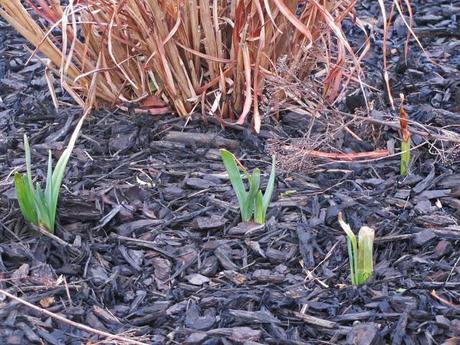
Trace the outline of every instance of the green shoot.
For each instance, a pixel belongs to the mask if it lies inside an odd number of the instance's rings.
[[[369,279],[373,272],[373,245],[375,233],[374,230],[366,226],[360,228],[358,236],[359,237],[358,242],[358,284],[365,283]]]
[[[410,133],[408,129],[407,113],[404,109],[404,95],[400,94],[401,103],[400,106],[400,113],[399,111],[400,119],[400,128],[402,140],[401,141],[401,146],[400,169],[400,176],[406,176],[408,172],[408,169],[410,161]]]
[[[67,164],[72,152],[83,122],[84,118],[83,116],[78,123],[72,135],[67,148],[63,152],[55,167],[54,172],[52,166],[52,156],[50,151],[48,157],[48,166],[45,190],[37,183],[35,188],[32,181],[32,168],[30,148],[27,136],[24,134],[24,145],[26,165],[26,174],[16,173],[14,179],[16,194],[21,212],[25,220],[30,223],[42,228],[51,233],[54,233],[57,204],[60,189]]]
[[[264,195],[260,189],[260,170],[257,168],[250,174],[241,164],[232,153],[222,148],[220,151],[223,162],[238,200],[242,222],[249,222],[254,214],[254,221],[259,224],[264,224],[265,222],[266,214],[274,188],[275,178],[275,160],[273,156],[271,172],[265,193]],[[249,191],[246,191],[240,172],[240,168],[238,167],[239,165],[248,179]]]
[[[251,215],[252,210],[249,197],[249,192],[246,192],[240,173],[240,171],[236,163],[236,159],[233,154],[226,150],[222,149],[220,151],[223,162],[227,172],[229,176],[229,178],[238,200],[241,216],[243,222],[247,222],[251,219],[252,213]],[[247,175],[249,173],[245,172]]]
[[[275,159],[273,155],[272,160],[272,165],[270,174],[266,189],[264,194],[259,190],[256,196],[255,205],[255,222],[259,224],[264,224],[265,222],[266,215],[271,198],[273,193],[275,181],[275,169],[276,171],[275,163]]]
[[[410,161],[410,139],[406,141],[401,141],[401,147],[400,168],[400,175],[402,176],[406,176],[408,172],[408,169]]]
[[[364,283],[369,279],[373,272],[373,252],[374,230],[366,226],[361,227],[358,236],[358,242],[355,236],[349,225],[344,221],[340,212],[338,216],[338,221],[347,236],[347,244],[350,267],[351,281],[353,285],[359,285]]]

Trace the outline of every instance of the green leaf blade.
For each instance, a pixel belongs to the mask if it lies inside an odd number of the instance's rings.
[[[228,175],[234,191],[237,197],[241,214],[242,221],[246,222],[250,220],[252,211],[251,206],[248,200],[248,193],[245,188],[241,176],[240,171],[236,163],[236,159],[232,153],[225,149],[221,149],[220,152],[223,163]]]
[[[359,280],[360,278],[359,284],[363,284],[369,279],[372,274],[373,270],[373,245],[375,233],[373,229],[363,226],[359,232],[358,247],[359,251],[358,256],[359,262],[358,260]]]
[[[275,156],[272,156],[272,164],[271,171],[267,185],[265,192],[263,196],[263,207],[266,213],[267,210],[270,203],[271,199],[274,189],[276,173],[276,167]]]
[[[255,204],[254,219],[255,223],[259,224],[263,224],[265,223],[265,219],[266,213],[263,211],[267,211],[264,208],[263,203],[263,199],[262,192],[259,190],[255,198]]]
[[[349,237],[348,239],[347,237],[347,247],[349,259],[350,273],[352,285],[358,285],[358,279],[356,269],[356,253],[354,250],[352,242]]]
[[[340,225],[346,234],[347,236],[347,242],[348,252],[350,264],[350,269],[352,284],[357,286],[359,281],[358,275],[359,277],[358,262],[358,247],[356,237],[348,224],[343,220],[342,214],[343,213],[339,212],[338,217],[338,221]]]
[[[38,216],[38,225],[41,226],[51,233],[54,232],[54,218],[52,218],[51,213],[50,207],[49,207],[45,193],[37,183],[35,190],[34,196],[36,208]]]
[[[52,172],[53,174],[52,167],[52,156],[51,151],[48,151],[48,166],[47,173],[45,190],[45,194],[48,204],[51,204],[52,196],[52,191],[53,193],[52,186]]]
[[[256,196],[259,191],[260,187],[260,170],[256,167],[251,174],[247,174],[249,183],[249,190],[248,194],[247,203],[249,218],[251,218],[255,210],[255,208]]]
[[[31,153],[30,146],[29,144],[27,135],[24,134],[24,144],[25,158],[26,168],[27,178],[30,190],[34,190],[33,186],[31,168]]]
[[[50,225],[52,225],[51,231],[55,230],[54,229],[55,221],[57,209],[57,205],[60,191],[67,165],[72,153],[84,122],[86,116],[82,116],[78,122],[74,130],[70,139],[67,147],[62,154],[57,163],[53,171],[49,180],[50,186],[50,192],[47,196],[47,201],[49,213]],[[53,168],[49,169],[49,175],[51,170]]]
[[[408,170],[410,162],[410,137],[408,141],[404,141],[404,139],[401,143],[401,148],[400,167],[400,174],[401,176],[405,176],[408,174]]]
[[[26,221],[33,224],[38,225],[38,217],[35,208],[34,198],[34,194],[30,187],[29,182],[27,176],[19,173],[15,173],[14,180],[15,190],[20,209],[23,216]]]

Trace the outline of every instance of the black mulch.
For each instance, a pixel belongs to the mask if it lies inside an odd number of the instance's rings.
[[[399,177],[398,157],[363,163],[334,163],[315,160],[307,172],[278,172],[276,191],[265,227],[239,225],[236,201],[218,155],[218,147],[231,148],[248,167],[261,167],[266,182],[270,158],[265,149],[267,138],[298,132],[299,117],[290,113],[280,125],[265,125],[262,137],[256,137],[248,132],[204,124],[197,119],[186,123],[174,117],[147,117],[107,111],[96,112],[86,124],[70,162],[60,199],[57,236],[74,246],[71,250],[48,238],[34,235],[21,219],[12,187],[12,171],[24,169],[22,137],[26,132],[31,139],[35,175],[44,178],[48,148],[58,158],[81,111],[71,106],[54,111],[39,62],[35,59],[23,66],[29,55],[23,48],[24,41],[2,23],[0,32],[0,288],[42,308],[98,330],[119,334],[147,344],[456,344],[460,342],[460,224],[460,165],[452,144],[438,141],[432,146],[423,143],[424,138],[417,136],[410,177]],[[427,125],[447,128],[460,134],[460,5],[451,1],[414,1],[416,31],[427,52],[439,65],[432,65],[412,41],[407,64],[402,51],[407,31],[399,20],[391,33],[389,48],[390,73],[395,95],[406,93],[410,118]],[[105,339],[66,324],[0,295],[0,344],[92,344]],[[375,274],[370,282],[360,287],[350,287],[345,235],[337,224],[337,214],[341,209],[354,230],[365,224],[376,229]],[[381,73],[381,21],[375,27],[373,48],[366,62],[369,83],[378,90],[369,94],[377,114],[391,114],[385,103]],[[374,149],[397,144],[398,133],[392,128],[376,125],[367,145]],[[377,1],[363,1],[359,13],[371,23],[379,12]],[[344,135],[336,143],[356,150],[350,135]],[[360,97],[347,99],[350,112]],[[357,133],[370,138],[363,128],[350,126]],[[350,28],[350,34],[360,38],[359,32]],[[61,100],[71,101],[57,90]]]

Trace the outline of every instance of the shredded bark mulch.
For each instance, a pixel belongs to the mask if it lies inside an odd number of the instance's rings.
[[[405,93],[409,118],[427,127],[432,135],[413,134],[415,146],[409,177],[399,177],[399,156],[359,162],[333,162],[305,157],[305,164],[279,167],[275,192],[265,225],[240,224],[236,200],[217,150],[224,147],[235,153],[248,168],[261,167],[263,186],[267,182],[274,140],[287,141],[312,127],[311,121],[296,113],[286,113],[279,124],[267,121],[260,136],[234,128],[224,130],[214,123],[205,124],[197,117],[187,123],[172,116],[152,117],[102,110],[95,112],[85,125],[69,164],[59,202],[57,236],[69,245],[35,234],[24,222],[18,209],[12,182],[13,172],[24,170],[23,133],[29,134],[35,175],[41,180],[46,173],[47,152],[50,148],[57,160],[82,111],[69,105],[54,110],[38,59],[24,65],[30,55],[24,49],[24,40],[2,23],[0,30],[0,289],[42,309],[34,309],[0,293],[0,344],[130,344],[236,344],[460,344],[460,223],[460,163],[455,142],[443,140],[442,128],[460,134],[460,61],[459,6],[449,1],[414,1],[415,30],[425,48],[427,56],[411,41],[408,60],[404,58],[405,25],[397,21],[389,38],[389,63],[394,95]],[[374,23],[374,46],[365,63],[368,73],[366,82],[375,88],[368,96],[373,103],[373,120],[348,124],[363,141],[345,130],[327,144],[349,153],[398,146],[398,129],[384,124],[388,116],[394,116],[385,100],[381,60],[382,24]],[[336,220],[340,210],[355,231],[365,224],[375,229],[375,274],[368,283],[359,287],[351,287],[345,237]],[[377,1],[362,1],[358,12],[371,23],[379,9]],[[363,100],[357,93],[348,97],[341,110],[359,115]],[[113,340],[93,330],[119,335]],[[60,101],[72,101],[57,88]],[[350,37],[363,38],[350,27]],[[288,159],[279,154],[279,164]]]

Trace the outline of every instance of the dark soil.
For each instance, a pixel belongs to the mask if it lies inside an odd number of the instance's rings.
[[[48,148],[58,159],[82,111],[69,105],[54,111],[40,64],[36,59],[25,65],[29,55],[24,48],[24,40],[2,23],[0,32],[0,288],[28,302],[80,324],[150,344],[460,344],[460,165],[454,143],[438,140],[446,137],[441,128],[460,134],[460,4],[449,1],[414,1],[415,30],[430,57],[438,63],[431,65],[423,52],[411,41],[407,63],[403,53],[406,29],[398,19],[389,39],[389,63],[394,97],[405,92],[409,117],[423,125],[413,137],[415,148],[409,177],[399,177],[399,156],[373,161],[347,163],[308,159],[302,170],[278,170],[275,194],[264,226],[240,225],[236,200],[217,152],[220,147],[230,148],[248,168],[260,167],[266,184],[270,161],[267,139],[285,140],[310,128],[309,120],[290,112],[277,124],[266,123],[258,138],[246,130],[226,129],[194,119],[187,123],[172,116],[152,117],[100,110],[86,123],[69,165],[60,197],[56,235],[74,247],[68,248],[47,237],[36,235],[23,221],[16,202],[12,181],[13,171],[24,171],[23,134],[28,133],[33,149],[34,174],[41,180],[45,173]],[[398,147],[399,133],[387,122],[396,115],[387,106],[382,77],[382,23],[376,23],[372,47],[365,64],[368,83],[375,88],[368,96],[374,108],[369,119],[350,124],[350,129],[365,140],[361,142],[344,130],[333,142],[336,148],[346,152]],[[0,344],[90,344],[115,342],[54,319],[0,294]],[[375,274],[367,284],[354,288],[350,283],[345,237],[336,220],[340,210],[355,231],[364,224],[376,229]],[[363,1],[358,12],[371,23],[379,14],[378,1]],[[349,96],[342,110],[359,114],[362,97]],[[350,27],[350,34],[359,43],[360,33]],[[61,102],[72,102],[57,89]]]

